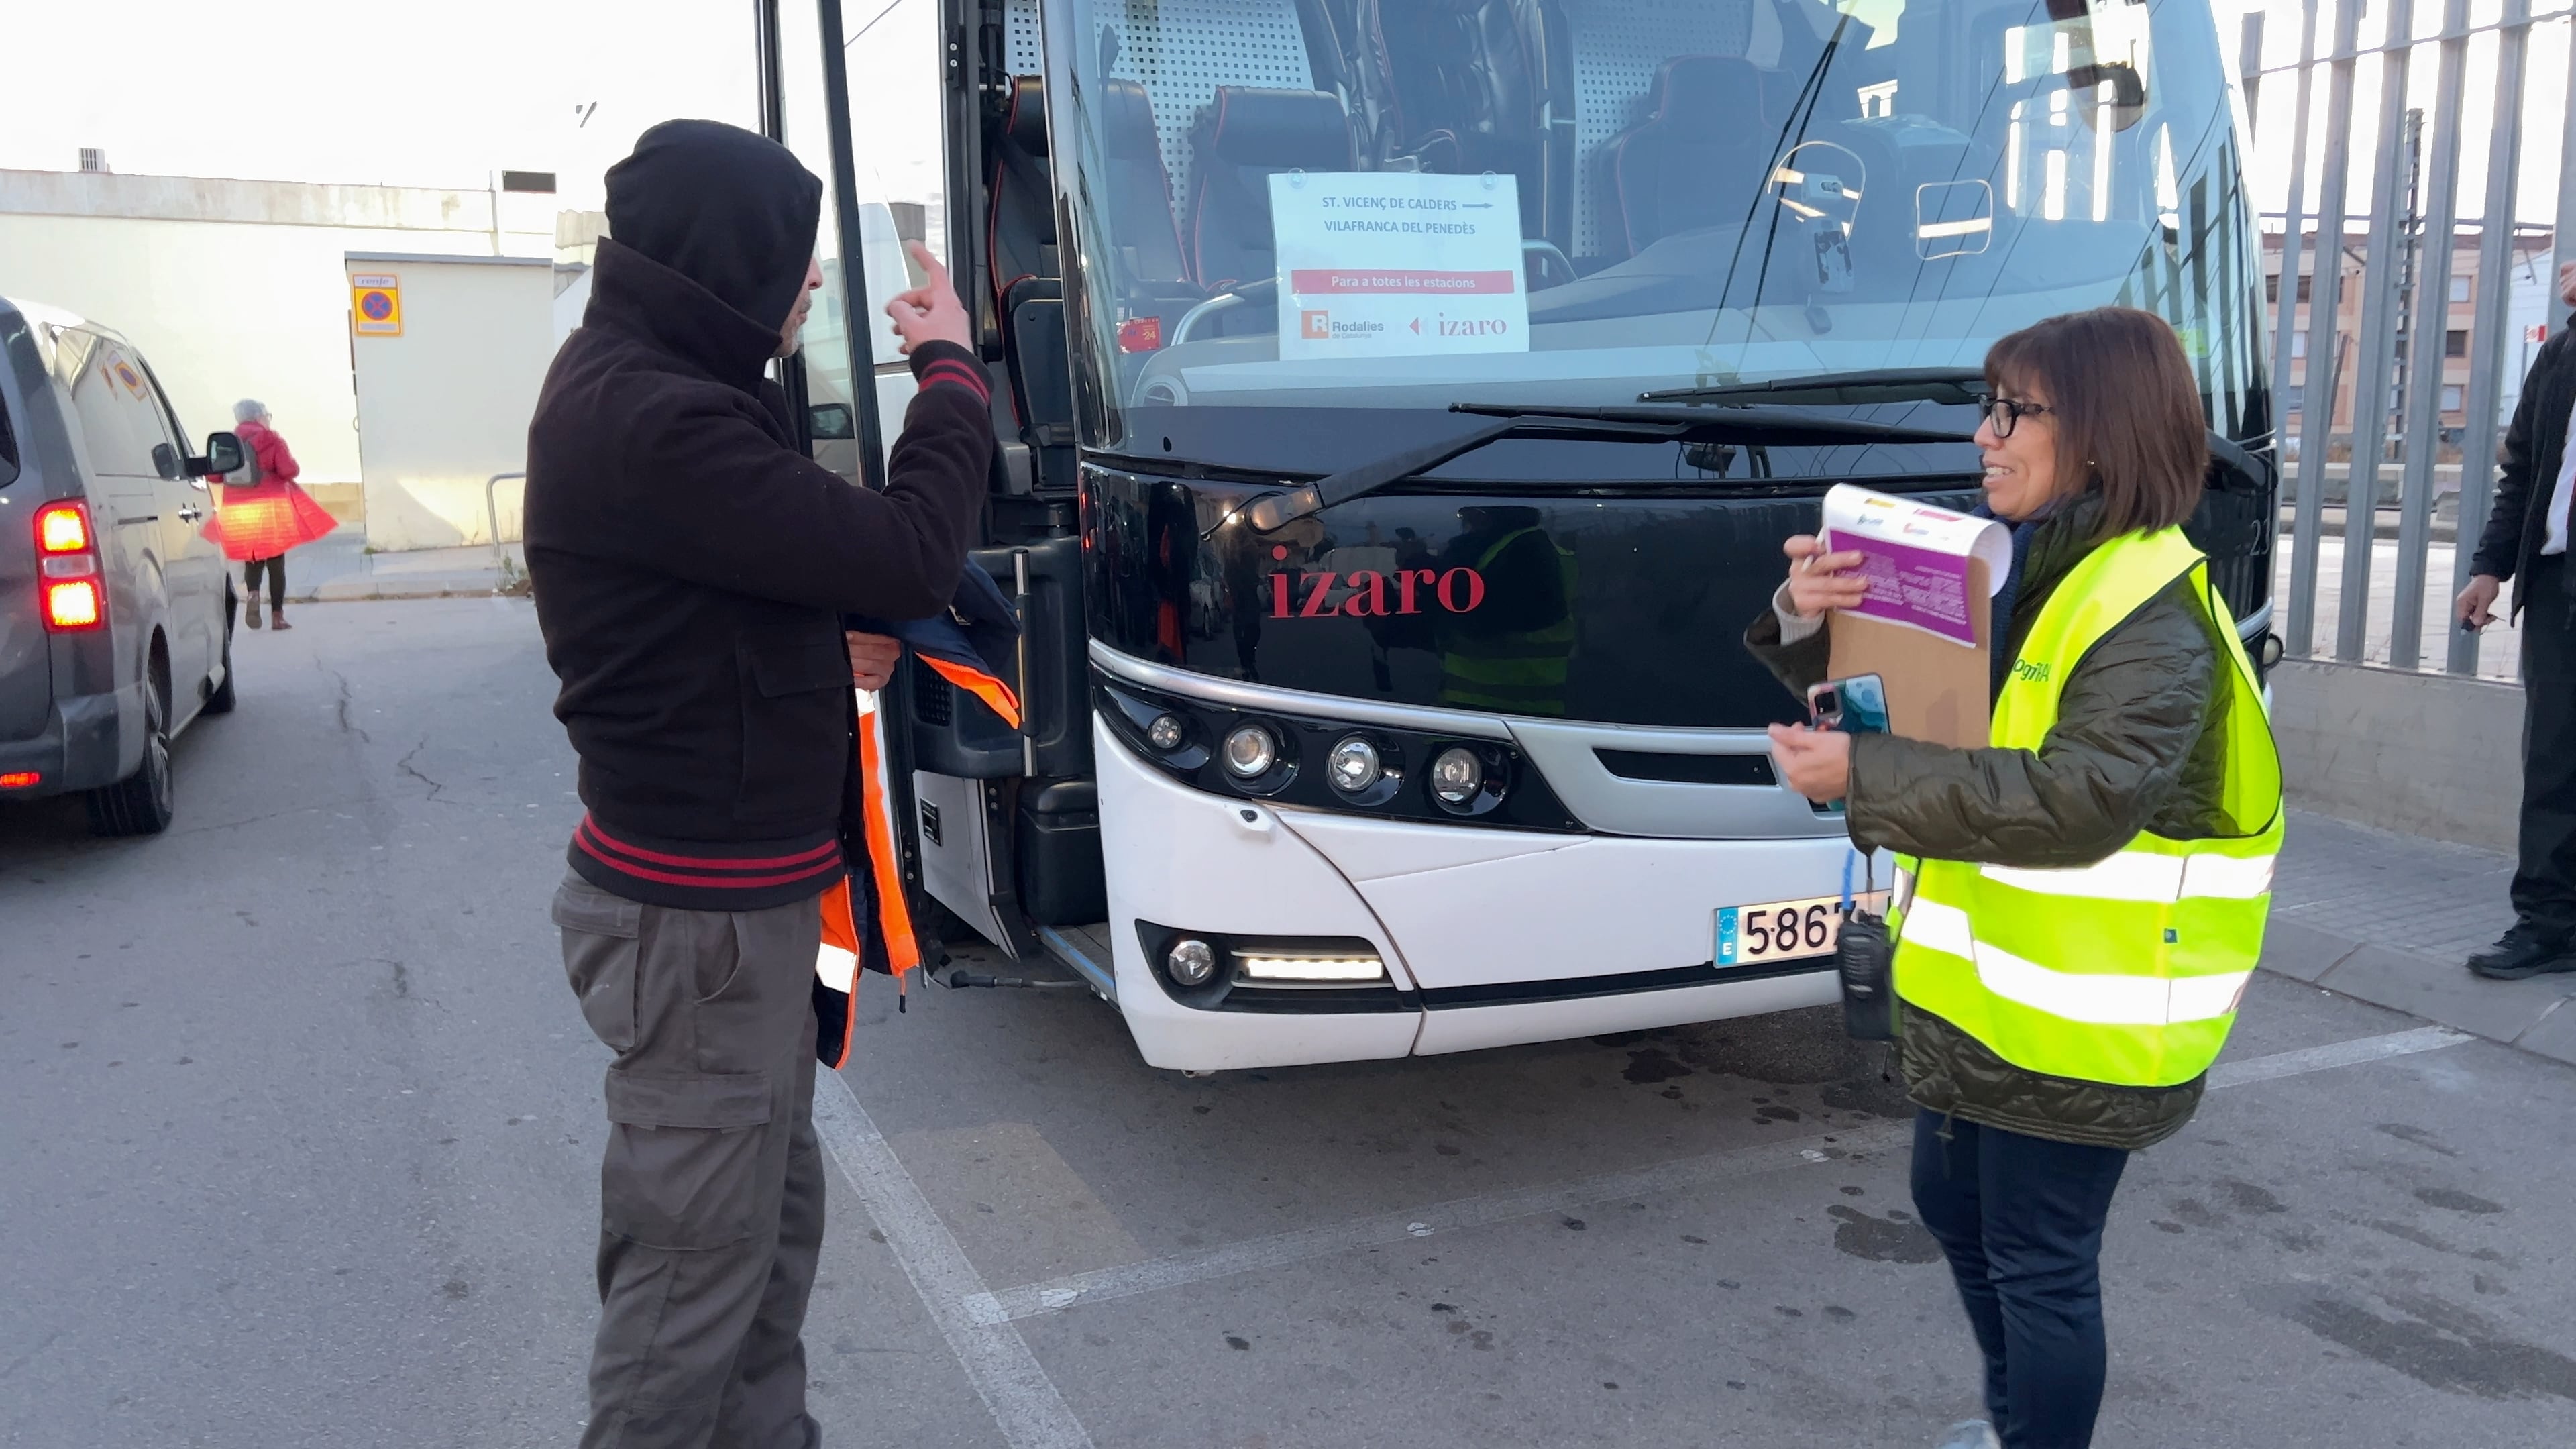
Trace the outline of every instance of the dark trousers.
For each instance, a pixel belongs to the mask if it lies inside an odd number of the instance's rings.
[[[2535,557],[2518,592],[2526,710],[2523,750],[2524,787],[2519,827],[2519,859],[2510,897],[2520,920],[2560,934],[2576,935],[2576,587],[2571,587],[2566,555]]]
[[[260,591],[260,581],[263,570],[267,574],[269,600],[272,610],[281,609],[285,600],[286,584],[284,564],[286,557],[282,554],[268,558],[250,560],[244,566],[244,579],[246,596],[255,599]]]
[[[2107,1353],[2101,1308],[2098,1257],[2106,1214],[2129,1156],[2125,1150],[2064,1144],[1918,1110],[1911,1187],[1920,1218],[1946,1254],[1985,1364],[1985,1402],[2004,1449],[2085,1449],[2090,1444],[2106,1378]]]
[[[617,1053],[604,1082],[610,1132],[601,1174],[601,1231],[595,1269],[602,1306],[589,1375],[591,1411],[583,1449],[807,1449],[821,1440],[805,1409],[806,1365],[800,1336],[825,1226],[825,1172],[812,1122],[816,1029],[811,997],[821,920],[817,900],[749,912],[700,912],[639,905],[568,875],[553,901],[569,978],[591,1029]]]

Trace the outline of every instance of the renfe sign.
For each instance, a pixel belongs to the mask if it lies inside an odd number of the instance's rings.
[[[1399,172],[1345,173],[1285,172],[1269,177],[1279,280],[1279,355],[1285,360],[1528,350],[1528,320],[1516,178],[1505,173],[1470,176]]]

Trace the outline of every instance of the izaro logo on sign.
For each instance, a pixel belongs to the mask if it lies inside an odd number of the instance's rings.
[[[1279,351],[1285,360],[1528,350],[1528,317],[1516,179],[1509,175],[1286,172],[1269,177],[1279,280]]]

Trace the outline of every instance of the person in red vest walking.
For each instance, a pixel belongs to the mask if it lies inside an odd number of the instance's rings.
[[[286,630],[284,555],[293,548],[329,534],[338,522],[296,483],[300,468],[264,403],[246,398],[235,404],[236,431],[248,460],[243,468],[225,476],[216,519],[206,529],[206,537],[219,543],[228,558],[244,563],[245,623],[254,630],[263,626],[260,591],[264,572],[275,629]]]

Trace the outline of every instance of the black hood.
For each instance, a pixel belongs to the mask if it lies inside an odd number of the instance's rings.
[[[692,280],[753,321],[773,330],[783,326],[801,290],[815,250],[823,186],[784,146],[743,129],[710,120],[675,120],[652,127],[639,138],[632,154],[606,174],[608,231],[617,242]]]

